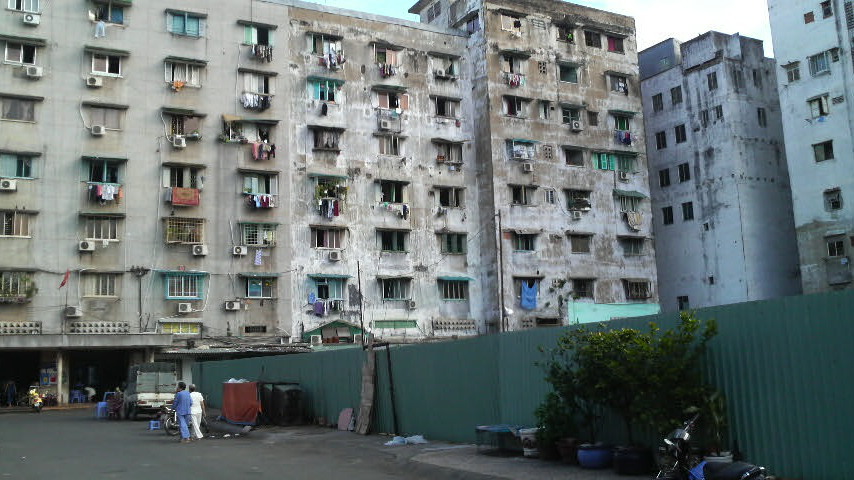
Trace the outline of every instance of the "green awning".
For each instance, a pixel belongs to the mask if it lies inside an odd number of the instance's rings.
[[[376,277],[377,280],[401,279],[411,279],[413,275],[409,274],[387,275],[378,274]]]
[[[374,329],[382,329],[386,328],[403,329],[417,328],[417,321],[413,320],[374,320],[373,325]]]
[[[237,274],[242,277],[253,278],[263,278],[276,277],[280,277],[282,274],[278,272],[241,272]]]
[[[320,82],[324,81],[337,83],[342,85],[345,84],[345,80],[327,77],[319,76],[308,76],[306,81],[313,82]]]
[[[446,281],[463,281],[467,282],[475,280],[474,279],[464,276],[437,276],[437,280]]]
[[[315,273],[306,275],[310,278],[315,279],[348,279],[353,277],[351,275],[339,274]]]
[[[203,271],[183,270],[173,270],[153,269],[154,272],[162,274],[166,276],[208,276],[210,273]]]
[[[393,85],[375,84],[377,85],[372,85],[371,89],[374,91],[381,91],[402,92],[406,92],[408,87],[397,85]]]
[[[534,144],[539,143],[539,142],[534,140],[524,139],[509,139],[514,143]]]
[[[615,109],[609,109],[608,111],[609,113],[614,114],[626,116],[633,116],[638,114],[639,112],[630,111]]]
[[[522,58],[528,58],[532,56],[531,52],[515,49],[503,49],[498,52],[501,55],[505,55],[517,57]]]
[[[350,176],[339,174],[330,173],[314,172],[310,172],[306,175],[310,178],[332,178],[348,180]]]
[[[627,191],[618,189],[614,189],[614,196],[621,196],[639,198],[647,198],[647,195],[641,192],[635,191]]]
[[[87,161],[103,161],[117,163],[123,163],[128,161],[127,157],[102,156],[98,155],[82,155],[80,160]]]

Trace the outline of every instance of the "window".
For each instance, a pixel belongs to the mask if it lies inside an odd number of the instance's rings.
[[[832,2],[828,0],[828,1],[821,2],[820,6],[822,10],[823,18],[828,18],[832,16],[833,15],[833,11],[831,3]]]
[[[184,274],[176,272],[169,272],[166,276],[166,299],[203,299],[203,292],[204,276],[200,274]]]
[[[1,271],[0,274],[0,298],[31,296],[37,291],[34,284],[30,273],[24,272]]]
[[[588,125],[591,126],[598,126],[598,112],[588,110],[587,113],[587,117]]]
[[[828,257],[840,257],[845,255],[844,238],[840,237],[833,237],[826,239]]]
[[[435,115],[439,117],[443,117],[456,118],[460,103],[459,100],[442,97],[435,97]]]
[[[39,7],[40,3],[39,0],[8,0],[8,9],[18,11],[36,13],[40,11]]]
[[[9,178],[35,178],[35,159],[33,156],[13,153],[0,153],[0,177]]]
[[[345,230],[338,228],[311,227],[311,248],[332,249],[341,249],[343,244],[343,239]]]
[[[669,169],[663,169],[659,170],[659,186],[662,187],[666,187],[670,185],[671,183]]]
[[[246,278],[246,298],[263,299],[275,298],[276,284],[276,277],[252,277],[250,278]]]
[[[451,208],[459,208],[464,206],[464,197],[465,189],[457,187],[437,187],[436,189],[439,201],[439,205],[442,207]]]
[[[201,244],[204,238],[204,219],[176,217],[167,217],[166,221],[165,242],[170,243]]]
[[[243,245],[255,247],[274,247],[276,244],[276,236],[277,224],[271,223],[241,223],[242,234],[241,239]]]
[[[568,147],[563,147],[563,151],[566,165],[578,167],[584,167],[584,160],[583,151],[580,149]]]
[[[204,67],[202,64],[193,64],[176,60],[167,60],[164,64],[164,80],[168,83],[173,85],[176,89],[186,86],[197,87],[201,87],[201,72]]]
[[[441,11],[441,2],[436,2],[428,8],[427,11],[427,15],[428,23],[432,22],[435,19],[440,15]]]
[[[814,12],[811,11],[804,14],[804,23],[806,24],[813,23],[815,19]]]
[[[199,138],[201,130],[202,116],[194,115],[188,115],[173,113],[168,113],[164,116],[168,119],[169,125],[169,136],[176,136],[178,135],[183,136],[194,134],[195,138]]]
[[[95,4],[95,20],[120,25],[124,24],[124,7],[120,5],[115,5],[111,2],[107,2],[106,4]]]
[[[626,298],[632,300],[640,300],[650,298],[650,284],[648,281],[636,280],[626,280],[625,282]]]
[[[675,127],[674,131],[675,135],[675,140],[677,144],[686,142],[687,140],[686,126],[683,124]]]
[[[550,117],[550,110],[554,107],[551,107],[551,102],[544,100],[539,101],[540,106],[541,118],[544,120],[548,120]]]
[[[790,64],[782,66],[786,72],[787,78],[788,83],[792,83],[800,80],[799,62],[795,62]]]
[[[472,34],[480,30],[480,24],[479,17],[476,13],[474,16],[466,21],[465,29],[468,34]]]
[[[574,83],[578,83],[578,67],[574,65],[560,64],[558,65],[559,73],[559,80],[562,82]]]
[[[616,197],[619,204],[619,210],[621,213],[634,212],[638,212],[640,205],[641,197],[637,196],[638,194],[627,195],[625,194],[617,194]]]
[[[196,335],[201,333],[201,323],[181,322],[162,322],[160,325],[161,333],[166,334],[173,334]]]
[[[344,83],[333,80],[313,80],[310,84],[312,92],[312,98],[320,101],[332,103],[339,103],[343,100],[341,92]]]
[[[113,273],[94,273],[94,274],[85,274],[85,296],[109,297],[113,297],[117,296],[117,283],[120,275]]]
[[[733,81],[734,88],[737,90],[742,89],[746,86],[745,85],[744,79],[742,71],[736,67],[731,70]]]
[[[557,25],[557,41],[564,41],[570,43],[574,43],[574,30],[571,26],[567,25]]]
[[[661,93],[659,93],[652,96],[653,111],[655,112],[659,112],[663,110],[663,97]]]
[[[534,192],[537,188],[532,186],[510,185],[511,195],[511,204],[514,205],[529,206],[533,205]]]
[[[467,234],[463,233],[443,233],[439,235],[441,243],[441,253],[446,254],[465,254],[467,250]]]
[[[437,153],[437,161],[441,163],[445,163],[453,165],[459,165],[463,163],[462,151],[462,144],[449,142],[446,141],[434,140],[434,144],[436,145]]]
[[[573,298],[581,298],[594,299],[594,279],[572,279]]]
[[[712,91],[718,88],[718,82],[716,72],[712,72],[708,74],[707,73],[707,78],[708,90]]]
[[[673,216],[673,210],[671,206],[667,206],[662,208],[662,215],[663,223],[664,225],[668,225],[673,224],[674,219]]]
[[[590,210],[591,206],[591,199],[590,201],[591,191],[571,189],[566,191],[567,203],[567,210]]]
[[[605,153],[593,153],[593,162],[594,168],[602,170],[616,170],[617,164],[617,155],[613,154]]]
[[[0,96],[0,119],[5,120],[32,122],[36,122],[35,113],[35,105],[38,100],[34,99],[15,97],[6,97]]]
[[[377,229],[377,243],[381,251],[386,252],[406,252],[407,250],[408,231],[402,230],[383,230]]]
[[[316,295],[318,299],[325,300],[329,300],[343,302],[344,298],[344,288],[347,280],[343,278],[337,278],[318,276],[313,278],[316,290]]]
[[[4,61],[7,63],[27,65],[36,65],[37,47],[36,45],[8,42],[5,43],[5,52]]]
[[[821,52],[821,53],[808,57],[810,74],[814,76],[830,72],[830,68],[828,56],[828,52]]]
[[[121,218],[109,217],[89,216],[85,218],[85,227],[84,237],[88,240],[119,240],[119,233],[118,229]]]
[[[593,236],[588,234],[569,234],[570,246],[572,253],[585,253],[583,254],[591,253],[591,248],[592,240]]]
[[[410,300],[411,278],[379,278],[382,297],[383,301],[389,301]]]
[[[391,156],[401,156],[401,137],[390,135],[377,136],[379,149],[379,154]]]
[[[718,105],[714,107],[714,111],[716,119],[717,120],[723,119],[723,109],[721,105]]]
[[[678,296],[677,298],[678,310],[681,311],[688,310],[690,309],[690,305],[689,298],[688,296]]]
[[[639,256],[644,254],[644,249],[645,241],[643,238],[635,237],[623,237],[619,238],[619,242],[622,248],[624,256]]]
[[[626,76],[621,75],[609,74],[610,82],[610,90],[616,92],[622,93],[628,96],[628,80]]]
[[[409,94],[401,94],[396,92],[384,91],[377,91],[378,107],[382,109],[388,109],[393,110],[398,109],[405,110],[409,109]]]
[[[341,37],[330,35],[326,35],[319,33],[310,33],[308,36],[308,44],[311,53],[318,56],[329,58],[330,55],[336,57],[342,55],[343,51]]]
[[[31,214],[18,211],[0,211],[0,216],[2,216],[2,232],[0,232],[0,236],[5,237],[30,237],[30,228],[29,226]]]
[[[91,73],[117,77],[122,75],[122,57],[118,55],[109,55],[93,53],[91,57],[92,61]]]
[[[87,164],[86,181],[93,183],[101,183],[120,184],[119,177],[120,163],[109,159],[93,158],[87,158]]]
[[[630,131],[630,123],[631,117],[622,115],[617,115],[613,115],[614,119],[615,130],[622,131]]]
[[[588,47],[601,48],[602,45],[601,40],[601,36],[599,33],[590,31],[584,31],[585,45]]]
[[[88,126],[100,125],[109,130],[122,130],[124,113],[124,109],[90,105],[84,105],[88,120]]]
[[[521,35],[521,28],[522,24],[521,19],[515,16],[510,15],[502,13],[500,18],[501,22],[501,29],[512,33],[517,35]]]
[[[561,107],[562,117],[562,123],[566,124],[570,124],[580,120],[580,109],[573,107],[565,106]]]
[[[250,195],[278,195],[278,176],[274,174],[258,172],[245,172],[242,174],[243,180],[243,193]]]
[[[708,110],[702,110],[700,113],[700,120],[701,124],[703,127],[707,127],[709,123],[709,114]]]
[[[828,95],[822,95],[822,96],[808,100],[808,104],[810,112],[812,118],[816,118],[829,115]]]
[[[824,201],[826,211],[831,211],[838,210],[842,208],[842,201],[841,190],[837,187],[838,188],[829,189],[824,191]]]
[[[519,97],[505,96],[504,99],[504,106],[505,114],[509,116],[513,116],[523,118],[527,117],[526,112],[527,106],[527,102],[523,99]]]
[[[438,285],[441,299],[445,301],[460,301],[468,299],[468,281],[464,280],[448,280],[438,279]]]
[[[244,328],[244,333],[248,334],[253,333],[266,333],[267,331],[267,326],[263,325],[245,325]]]
[[[383,65],[398,66],[398,52],[392,49],[383,47],[375,46],[375,60],[377,64]]]
[[[683,100],[682,95],[682,91],[681,86],[670,88],[671,100],[672,105],[681,104]]]
[[[658,150],[666,148],[667,146],[666,132],[662,131],[660,132],[655,133],[656,147]]]
[[[629,155],[624,155],[616,154],[617,166],[617,171],[629,173],[636,173],[636,157]]]
[[[607,40],[608,50],[610,52],[620,53],[624,53],[624,39],[620,37],[607,36]]]
[[[261,25],[244,24],[244,38],[243,43],[246,45],[254,45],[273,46],[274,42],[274,28]]]
[[[405,182],[382,180],[379,182],[380,194],[380,202],[393,203],[404,203],[404,191],[407,184]]]
[[[753,83],[756,88],[761,89],[762,87],[762,74],[761,70],[757,69],[753,69],[752,73]]]
[[[264,95],[274,95],[273,86],[273,76],[265,74],[252,72],[243,72],[243,78],[244,84],[243,91],[249,93]]]
[[[757,117],[758,125],[761,127],[767,127],[767,118],[766,111],[765,109],[760,107],[761,108],[757,108]]]
[[[340,138],[343,132],[343,131],[339,129],[316,127],[312,127],[313,145],[313,150],[323,150],[340,151]]]
[[[683,221],[694,220],[693,202],[685,202],[681,204],[682,210]]]
[[[679,179],[680,183],[688,181],[691,179],[691,172],[689,163],[686,162],[678,165],[678,169]]]
[[[533,142],[525,140],[506,140],[506,146],[508,150],[508,157],[511,159],[525,161],[533,159],[536,157],[536,146]]]
[[[812,145],[814,154],[815,161],[819,162],[835,158],[834,157],[832,141],[827,141]]]
[[[171,11],[167,13],[167,31],[173,34],[194,37],[200,37],[204,36],[205,30],[205,19],[203,15],[184,12]]]
[[[544,202],[547,204],[555,204],[556,202],[556,192],[554,189],[550,188],[546,188],[545,190],[544,188]]]
[[[531,252],[535,250],[536,240],[537,235],[535,234],[514,232],[513,235],[513,247],[514,251],[521,252]]]

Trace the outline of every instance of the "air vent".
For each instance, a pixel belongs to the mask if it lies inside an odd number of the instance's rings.
[[[416,309],[417,305],[415,301],[413,300],[407,300],[406,303],[406,308],[410,310],[412,310]]]
[[[177,135],[175,137],[174,135],[172,142],[172,146],[177,149],[181,149],[186,148],[187,144],[185,136]]]
[[[38,66],[25,66],[25,72],[26,76],[32,79],[40,79],[43,75],[43,68]]]
[[[571,123],[571,130],[575,132],[578,132],[583,131],[583,126],[581,122],[582,121],[574,120]]]

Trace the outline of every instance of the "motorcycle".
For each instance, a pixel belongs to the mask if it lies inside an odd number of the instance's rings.
[[[656,478],[662,480],[766,480],[765,468],[744,462],[723,463],[700,461],[692,461],[690,440],[692,431],[699,416],[699,413],[684,423],[682,427],[674,430],[664,440],[665,445],[660,449],[660,453],[666,464],[660,470]]]
[[[160,417],[161,427],[168,436],[176,436],[180,431],[179,422],[177,413],[173,407],[169,405],[162,405]],[[209,427],[204,414],[201,419],[200,428],[203,434],[207,435],[209,432]],[[189,425],[188,427],[192,429]]]
[[[42,409],[43,405],[43,400],[37,389],[31,388],[28,392],[28,396],[29,402],[32,408],[36,413],[40,413]]]

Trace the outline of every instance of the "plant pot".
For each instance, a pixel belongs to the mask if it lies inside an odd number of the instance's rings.
[[[564,438],[554,443],[560,456],[562,462],[569,464],[576,465],[578,464],[578,456],[577,456],[579,441],[574,438]]]
[[[539,453],[537,441],[537,433],[540,428],[519,429],[519,436],[521,440],[523,451],[523,456],[531,458],[535,458],[539,457]]]
[[[652,470],[653,464],[653,454],[651,449],[644,447],[617,447],[614,452],[613,463],[615,473],[622,475],[640,475],[648,473]]]
[[[611,466],[613,459],[613,447],[602,444],[583,444],[578,446],[577,455],[579,465],[583,468],[594,469],[603,469]]]

